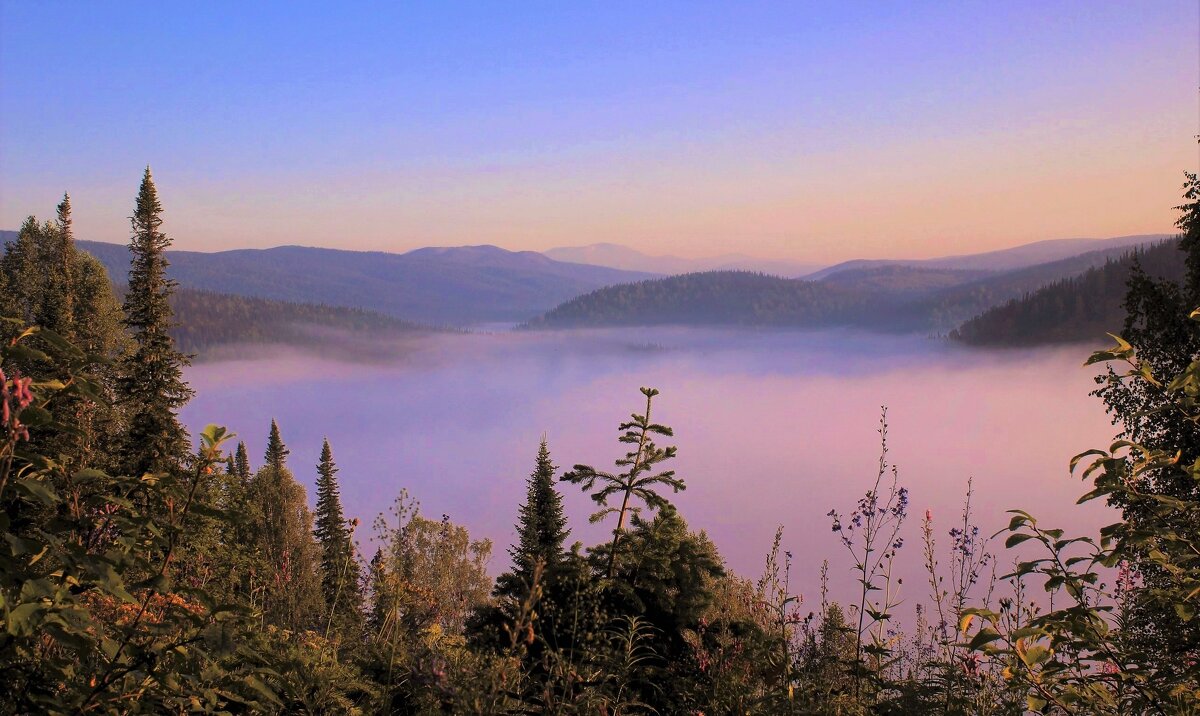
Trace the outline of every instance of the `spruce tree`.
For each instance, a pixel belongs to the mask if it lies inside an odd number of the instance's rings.
[[[355,554],[352,527],[344,517],[337,475],[338,469],[334,462],[329,441],[325,438],[317,470],[317,497],[314,534],[321,546],[321,566],[323,593],[330,615],[327,624],[336,624],[343,632],[361,627],[363,602],[361,587],[361,569]]]
[[[251,469],[246,446],[243,441],[239,441],[234,458],[234,467],[233,474],[244,480],[248,480],[251,476]]]
[[[162,207],[148,166],[140,188],[131,222],[133,234],[130,242],[131,264],[124,307],[125,324],[133,336],[134,348],[123,361],[119,392],[127,410],[129,423],[123,454],[124,468],[132,474],[167,471],[177,466],[186,455],[188,447],[187,435],[176,415],[192,396],[192,391],[183,380],[182,371],[190,359],[177,350],[169,333],[173,314],[169,302],[176,283],[166,276],[167,261],[165,252],[171,241],[162,231]]]
[[[46,270],[46,286],[43,292],[37,319],[38,323],[69,339],[74,338],[74,307],[76,301],[74,279],[75,251],[72,224],[70,199],[68,194],[64,194],[63,201],[57,206],[57,225],[46,227],[49,231],[44,242],[40,263]]]
[[[563,546],[569,532],[562,505],[562,497],[555,487],[555,467],[552,463],[546,439],[542,438],[534,469],[527,479],[526,499],[519,509],[516,544],[509,548],[512,564],[512,569],[498,578],[495,592],[497,596],[521,599],[531,582],[535,567],[540,561],[549,574],[562,560],[564,551]]]
[[[282,469],[290,452],[283,442],[276,421],[272,418],[267,448],[264,457],[266,466],[278,469]]]

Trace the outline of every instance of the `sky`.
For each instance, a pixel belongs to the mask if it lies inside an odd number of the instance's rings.
[[[531,250],[613,241],[650,253],[700,257],[732,252],[821,263],[854,258],[919,258],[995,249],[1043,239],[1170,232],[1184,171],[1197,171],[1200,5],[1194,0],[1130,2],[779,2],[80,3],[0,1],[0,228],[16,228],[29,213],[49,218],[64,190],[71,193],[79,238],[124,242],[141,171],[151,164],[176,249],[210,250],[290,244],[396,251],[431,245],[493,244]]]

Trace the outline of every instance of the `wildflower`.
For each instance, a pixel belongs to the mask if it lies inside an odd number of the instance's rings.
[[[980,660],[980,654],[973,652],[964,657],[963,662],[963,669],[966,674],[970,676],[976,676],[979,674]]]

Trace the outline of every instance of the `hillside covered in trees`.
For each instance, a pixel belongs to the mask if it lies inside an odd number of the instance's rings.
[[[313,350],[337,348],[344,356],[352,343],[361,348],[360,354],[382,356],[395,339],[427,334],[444,330],[420,325],[368,310],[306,303],[295,303],[182,288],[178,288],[170,298],[176,321],[170,331],[181,351],[203,358],[222,347],[253,345],[280,345]]]
[[[1068,536],[1021,510],[1012,511],[1004,547],[1024,551],[1000,555],[976,526],[969,484],[961,520],[945,533],[928,511],[912,539],[909,497],[889,459],[887,413],[881,417],[878,465],[856,503],[825,513],[858,588],[844,604],[830,598],[822,575],[795,575],[778,530],[757,580],[732,573],[704,530],[689,523],[673,498],[693,484],[676,470],[675,432],[657,419],[660,391],[643,386],[613,445],[614,469],[580,463],[561,471],[546,440],[529,447],[530,467],[507,568],[494,580],[486,569],[494,547],[448,517],[429,518],[403,489],[374,523],[371,557],[361,553],[365,520],[344,512],[334,446],[325,440],[315,466],[296,466],[280,425],[271,420],[264,456],[254,465],[245,445],[215,423],[190,436],[178,418],[194,391],[184,378],[188,359],[171,335],[177,287],[167,277],[161,200],[147,168],[133,208],[127,288],[119,302],[101,266],[74,246],[70,202],[65,197],[53,222],[30,219],[0,265],[0,713],[559,714],[1124,714],[1191,713],[1200,707],[1200,410],[1200,323],[1191,316],[1200,302],[1200,180],[1189,174],[1182,220],[1185,269],[1181,282],[1134,276],[1128,292],[1124,339],[1089,362],[1111,364],[1097,391],[1125,440],[1075,457],[1087,495],[1116,509],[1101,538]],[[907,541],[918,541],[930,588],[913,625],[899,622],[894,566]],[[592,499],[608,532],[593,544],[568,543],[575,527],[563,512],[562,491],[578,489]],[[756,285],[788,311],[789,287],[755,274],[717,275],[733,291]],[[302,469],[317,477],[313,503],[296,474]],[[797,587],[802,579],[817,596],[803,602]]]
[[[841,326],[888,332],[946,333],[989,308],[1037,290],[1048,283],[1080,275],[1130,251],[1126,246],[1099,250],[1050,262],[1003,272],[889,264],[846,269],[817,280],[787,279],[755,273],[722,271],[688,274],[605,287],[564,303],[525,325],[531,328],[571,328],[646,325],[721,325],[808,328]]]
[[[982,346],[1025,346],[1069,342],[1105,342],[1109,333],[1122,324],[1125,313],[1125,287],[1134,273],[1139,271],[1150,277],[1180,281],[1184,270],[1183,257],[1177,241],[1167,241],[1146,249],[1107,261],[1104,265],[1090,268],[1084,274],[1059,280],[991,309],[968,321],[950,334],[951,338],[968,344]]]
[[[637,325],[767,325],[816,327],[844,323],[861,310],[867,300],[861,293],[823,284],[741,271],[716,271],[682,275],[606,287],[568,301],[526,325],[532,328]]]
[[[167,329],[181,351],[205,359],[236,346],[271,345],[322,351],[336,345],[342,354],[382,357],[396,346],[395,339],[440,331],[367,310],[305,303],[294,303],[176,287],[169,298],[174,319]],[[71,251],[69,259],[55,258],[63,250],[56,226],[29,221],[6,242],[8,285],[15,286],[7,299],[28,307],[24,316],[33,317],[40,306],[61,302],[71,306],[71,310],[100,315],[93,328],[99,333],[116,334],[116,303],[124,297],[125,285],[112,285],[104,266],[84,251]],[[76,298],[68,302],[53,296],[61,290],[54,277],[46,276],[44,267],[56,263],[64,268],[60,269],[72,284]],[[130,252],[124,251],[127,266]]]

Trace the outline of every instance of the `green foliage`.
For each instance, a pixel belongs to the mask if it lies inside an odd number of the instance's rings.
[[[69,427],[53,420],[53,406],[58,400],[93,400],[100,390],[86,370],[94,359],[49,331],[29,327],[0,349],[0,528],[5,538],[0,546],[0,608],[4,628],[0,635],[0,688],[8,710],[19,713],[74,713],[91,712],[152,713],[270,707],[276,697],[262,685],[262,671],[238,658],[225,637],[240,626],[238,611],[216,604],[206,592],[178,582],[174,564],[190,537],[184,523],[193,512],[210,509],[197,499],[202,478],[220,458],[221,445],[228,437],[223,428],[211,425],[201,433],[202,447],[194,466],[184,475],[111,476],[93,469],[69,471],[60,462],[24,447],[32,431],[54,434]],[[24,377],[14,363],[34,355],[54,365],[64,379],[37,381]],[[22,526],[22,515],[41,514],[40,524]],[[47,350],[28,347],[35,337]]]
[[[246,446],[244,442],[239,441],[237,447],[233,465],[234,469],[232,473],[243,480],[249,480],[251,476],[251,469]]]
[[[359,520],[346,520],[341,503],[337,472],[329,442],[325,439],[318,466],[317,495],[314,533],[322,549],[320,566],[323,596],[328,612],[325,628],[326,636],[335,625],[339,633],[354,635],[361,629],[364,600],[361,588],[361,571],[352,535]]]
[[[178,286],[172,294],[170,303],[176,320],[170,332],[180,351],[197,354],[202,359],[224,348],[260,344],[285,345],[308,350],[327,350],[343,360],[346,356],[367,358],[393,355],[395,341],[440,330],[364,309],[296,302],[289,302],[227,294]],[[389,341],[385,348],[379,345],[380,339]]]
[[[71,428],[56,437],[52,446],[35,435],[36,449],[48,451],[70,469],[113,467],[108,456],[124,421],[123,410],[113,404],[116,373],[111,362],[124,352],[127,342],[122,330],[120,311],[105,270],[91,257],[75,250],[71,235],[69,202],[64,199],[58,223],[39,224],[32,216],[25,223],[15,242],[8,244],[0,265],[3,284],[14,287],[0,299],[3,315],[22,317],[68,340],[95,359],[88,367],[99,400],[65,399],[56,402],[54,419]],[[47,360],[17,359],[14,363],[35,379],[63,378],[58,369]],[[49,349],[36,334],[24,340],[29,347]],[[0,327],[0,337],[12,338],[12,327]]]
[[[256,600],[266,622],[290,630],[321,630],[325,625],[323,618],[327,613],[322,593],[320,571],[320,548],[313,534],[313,520],[308,508],[305,490],[295,479],[285,463],[288,451],[281,438],[277,424],[272,421],[265,465],[250,479],[248,491],[253,528],[250,536],[253,551],[260,559],[261,569],[253,573],[251,592],[259,595]]]
[[[283,469],[286,465],[286,460],[290,452],[284,444],[276,421],[272,418],[268,439],[267,447],[264,456],[265,467],[277,469]]]
[[[1122,288],[1132,280],[1143,281],[1148,276],[1174,281],[1182,278],[1184,268],[1177,241],[1165,241],[1118,258],[1111,258],[1102,265],[1090,268],[1083,274],[1064,278],[991,309],[966,322],[950,333],[950,337],[968,344],[984,346],[1020,346],[1079,341],[1095,343],[1104,340],[1106,333],[1123,320],[1124,308]]]
[[[186,456],[187,435],[177,417],[178,410],[192,397],[192,391],[183,380],[182,371],[189,359],[176,350],[169,331],[173,322],[169,300],[176,284],[166,276],[167,259],[164,254],[171,241],[162,231],[161,204],[148,166],[143,177],[131,223],[133,234],[130,243],[131,263],[124,306],[125,324],[132,334],[134,346],[122,363],[118,394],[129,416],[121,467],[134,474],[165,471],[178,466]]]
[[[655,473],[656,466],[676,456],[676,448],[672,446],[660,448],[653,442],[652,435],[673,436],[672,428],[651,422],[652,399],[659,393],[656,389],[643,387],[640,392],[646,397],[645,414],[631,414],[631,421],[622,423],[618,429],[622,434],[618,441],[635,447],[616,463],[618,468],[626,468],[625,472],[617,474],[599,471],[588,465],[578,464],[569,472],[561,476],[563,481],[578,485],[585,491],[590,491],[599,483],[601,487],[591,494],[592,500],[603,508],[590,519],[595,522],[614,512],[618,518],[608,550],[608,564],[605,574],[610,579],[614,576],[619,544],[629,514],[640,509],[631,501],[636,498],[652,511],[668,507],[671,503],[657,491],[662,487],[668,487],[675,493],[685,489],[684,480],[675,476],[673,469]],[[609,507],[608,502],[612,496],[620,496],[620,508]]]
[[[980,608],[966,609],[965,622],[976,617],[986,622],[969,645],[1006,664],[1006,675],[1028,687],[1030,710],[1058,709],[1071,713],[1191,712],[1200,707],[1200,661],[1195,658],[1196,641],[1146,639],[1130,609],[1130,600],[1142,613],[1175,621],[1184,635],[1192,632],[1200,597],[1200,501],[1164,494],[1160,487],[1169,476],[1193,483],[1200,479],[1200,462],[1188,459],[1177,450],[1156,449],[1128,440],[1117,440],[1108,450],[1090,450],[1075,457],[1071,463],[1093,487],[1080,501],[1104,500],[1124,507],[1125,518],[1102,529],[1098,540],[1088,537],[1067,538],[1062,530],[1043,527],[1029,512],[1013,510],[1006,547],[1027,543],[1039,546],[1041,556],[1020,562],[1009,579],[1040,579],[1046,591],[1063,597],[1066,605],[1017,620],[1005,620],[1005,606],[998,612]],[[1155,376],[1129,343],[1120,339],[1114,348],[1094,354],[1091,362],[1122,361],[1130,368],[1118,378],[1145,383],[1147,389],[1159,392],[1168,408],[1188,420],[1200,422],[1200,362],[1194,362],[1169,381]],[[1133,587],[1132,564],[1156,575],[1140,587]],[[1103,583],[1105,570],[1121,568],[1122,572],[1114,588]]]
[[[1027,296],[1052,283],[1067,281],[1119,259],[1128,249],[1099,250],[1043,264],[993,274],[907,266],[886,266],[844,270],[818,280],[790,279],[738,271],[711,271],[609,286],[571,299],[525,325],[529,328],[683,325],[764,326],[803,328],[846,326],[886,331],[946,332],[992,308]],[[1112,287],[1119,280],[1102,271]],[[1086,281],[1090,291],[1096,275]]]
[[[472,610],[487,603],[491,585],[485,566],[491,555],[492,546],[489,540],[472,540],[466,529],[451,522],[448,516],[433,520],[423,517],[416,502],[402,492],[392,509],[394,524],[381,515],[376,521],[376,539],[384,545],[378,566],[382,581],[373,594],[375,610],[383,612],[385,624],[379,625],[384,631],[397,630],[412,634],[433,630],[439,634],[461,635],[466,621]]]
[[[564,542],[569,533],[560,495],[554,485],[555,467],[552,463],[547,443],[544,437],[540,444],[534,470],[527,480],[525,501],[520,507],[516,529],[518,542],[509,549],[513,567],[497,579],[495,597],[519,601],[525,597],[524,592],[532,582],[534,570],[540,564],[544,572],[553,573],[564,557]]]
[[[449,669],[482,667],[466,648],[465,627],[470,615],[487,605],[491,584],[485,568],[491,553],[490,540],[472,540],[466,529],[451,522],[447,516],[435,521],[420,516],[419,505],[402,491],[390,511],[391,519],[381,514],[375,524],[377,542],[382,545],[370,563],[371,605],[368,627],[375,654],[373,661],[374,679],[382,685],[385,700],[397,711],[410,708],[429,692],[413,688],[420,682],[430,680],[426,689],[445,686],[442,678]],[[444,697],[452,700],[462,695],[450,688]]]
[[[878,424],[881,446],[877,472],[872,486],[858,502],[854,510],[845,517],[833,509],[827,514],[833,520],[832,527],[849,553],[859,590],[859,598],[856,611],[854,678],[855,697],[873,700],[885,689],[878,677],[895,656],[894,640],[889,636],[887,627],[894,619],[893,613],[898,604],[892,572],[896,557],[904,542],[900,532],[907,517],[909,497],[907,489],[899,485],[897,468],[888,462],[887,416],[885,407]],[[875,692],[867,696],[864,691]]]
[[[21,226],[15,241],[6,242],[4,257],[0,267],[6,278],[7,290],[1,300],[5,300],[4,315],[19,318],[19,325],[28,325],[33,323],[41,306],[45,288],[39,260],[43,251],[40,246],[49,232],[39,225],[35,217],[29,216]]]
[[[1187,464],[1200,458],[1200,426],[1175,404],[1178,396],[1164,388],[1174,376],[1186,374],[1200,350],[1200,324],[1188,317],[1200,295],[1200,284],[1192,268],[1200,261],[1200,224],[1195,220],[1200,213],[1196,176],[1188,174],[1184,186],[1185,203],[1177,225],[1183,231],[1178,243],[1186,269],[1183,283],[1157,278],[1139,269],[1132,275],[1125,301],[1127,316],[1121,332],[1124,352],[1108,353],[1119,361],[1136,360],[1136,369],[1121,373],[1111,367],[1100,379],[1097,391],[1120,430],[1119,436],[1150,449],[1179,454],[1180,463]],[[1185,623],[1169,608],[1162,610],[1134,596],[1129,606],[1130,638],[1141,642],[1146,654],[1160,654],[1163,669],[1200,657],[1200,622]],[[1175,469],[1151,469],[1145,475],[1141,491],[1189,503],[1200,502],[1200,484]],[[1150,558],[1130,559],[1137,576],[1149,589],[1173,581]],[[1127,501],[1128,494],[1113,493],[1109,503],[1121,509],[1126,520],[1136,522],[1152,518],[1146,513],[1153,506],[1145,501]]]
[[[53,239],[48,251],[43,251],[40,264],[46,273],[46,284],[41,297],[41,305],[36,322],[57,331],[65,338],[73,339],[75,287],[74,270],[76,262],[69,195],[64,195],[63,201],[57,206],[57,226],[53,227]]]
[[[664,505],[650,520],[634,514],[624,545],[624,554],[608,587],[609,609],[617,622],[632,620],[649,626],[655,657],[646,656],[638,661],[643,665],[638,676],[643,682],[638,698],[659,711],[671,704],[682,704],[697,698],[692,689],[698,677],[689,658],[694,650],[687,637],[700,627],[701,620],[713,603],[712,586],[725,576],[723,563],[715,547],[705,534],[692,532],[672,505]],[[664,681],[656,677],[660,674],[670,674]]]
[[[1098,391],[1123,432],[1108,449],[1085,451],[1071,462],[1090,488],[1080,502],[1104,500],[1121,514],[1096,537],[1069,537],[1024,511],[1013,511],[1005,545],[1022,551],[1012,570],[997,581],[987,543],[974,523],[971,486],[946,546],[930,511],[921,525],[930,595],[906,633],[896,616],[901,603],[892,568],[903,542],[909,498],[888,458],[886,412],[881,419],[879,471],[851,513],[829,512],[860,590],[849,610],[829,600],[822,568],[820,606],[803,615],[780,527],[757,585],[729,573],[704,531],[693,531],[662,491],[685,486],[665,464],[677,451],[654,443],[672,430],[650,419],[655,389],[642,388],[647,407],[618,428],[627,451],[612,474],[579,464],[561,480],[581,486],[601,508],[594,519],[617,513],[611,541],[563,549],[569,530],[544,440],[526,486],[510,568],[494,586],[486,570],[492,547],[447,518],[426,519],[403,491],[389,517],[381,516],[363,595],[352,520],[343,513],[337,467],[327,441],[318,464],[315,522],[304,490],[287,468],[288,449],[274,420],[262,469],[252,473],[244,442],[226,454],[233,435],[209,425],[190,450],[174,414],[189,393],[169,334],[171,315],[157,197],[147,171],[134,220],[134,269],[126,302],[132,349],[119,331],[119,312],[99,263],[73,251],[68,199],[54,225],[28,220],[0,262],[0,308],[18,315],[0,325],[0,711],[7,713],[104,713],[855,714],[1192,713],[1200,707],[1200,310],[1186,311],[1200,301],[1200,181],[1189,174],[1181,223],[1185,283],[1150,278],[1140,261],[1131,266],[1124,337],[1088,361],[1111,364]],[[136,390],[130,380],[151,367],[163,373]]]
[[[527,324],[534,328],[585,326],[662,325],[674,324],[819,326],[844,324],[868,303],[863,294],[824,283],[782,278],[741,271],[717,271],[682,275],[605,287],[568,301]]]

